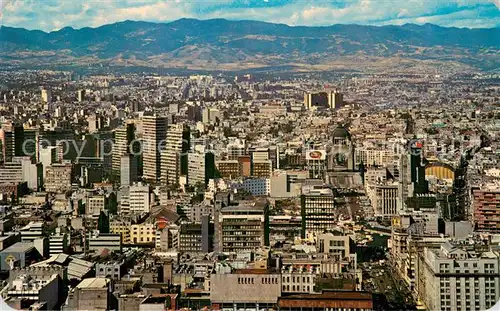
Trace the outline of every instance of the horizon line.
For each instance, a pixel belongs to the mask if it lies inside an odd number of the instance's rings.
[[[169,21],[151,21],[127,19],[97,26],[86,26],[78,28],[69,25],[55,30],[48,31],[37,28],[28,28],[16,26],[13,26],[1,23],[0,28],[6,27],[16,29],[23,29],[29,31],[38,31],[49,34],[58,32],[64,29],[80,30],[85,29],[97,29],[108,26],[127,22],[138,23],[143,23],[161,25],[169,24],[184,20],[190,20],[203,22],[221,20],[219,21],[238,22],[257,22],[266,24],[279,25],[295,28],[303,27],[308,28],[325,28],[337,26],[356,26],[380,28],[387,27],[402,27],[411,25],[419,27],[423,27],[427,25],[440,28],[451,29],[483,30],[500,29],[500,26],[486,28],[482,27],[475,28],[473,27],[449,27],[431,23],[425,23],[419,24],[415,23],[393,24],[378,25],[353,23],[338,23],[326,25],[291,25],[283,23],[277,23],[260,20],[246,19],[211,18],[205,19],[186,17],[182,17],[177,19]]]

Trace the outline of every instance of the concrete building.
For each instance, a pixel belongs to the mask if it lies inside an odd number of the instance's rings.
[[[72,164],[53,164],[46,168],[45,191],[53,193],[63,193],[71,189],[71,182]]]
[[[122,242],[120,234],[108,234],[96,232],[91,232],[93,233],[89,233],[88,242],[88,247],[89,251],[92,251],[98,253],[104,249],[108,249],[110,251],[117,251],[121,252],[122,248]]]
[[[111,310],[117,308],[117,303],[112,293],[113,289],[111,280],[106,278],[89,278],[83,280],[73,289],[69,292],[67,305],[64,306],[64,310]]]
[[[270,179],[268,178],[245,178],[242,183],[241,188],[250,193],[254,196],[266,196],[270,194]]]
[[[255,309],[272,309],[277,302],[281,294],[281,275],[277,273],[255,273],[251,270],[236,270],[235,273],[219,274],[212,274],[210,277],[210,298],[213,308],[218,310],[250,308]]]
[[[185,253],[208,253],[213,251],[214,235],[214,224],[209,222],[210,221],[208,216],[204,216],[201,224],[182,224],[179,231],[179,251]]]
[[[163,146],[167,131],[167,117],[153,116],[143,116],[143,135],[144,139],[143,152],[143,178],[153,182],[159,182],[161,174],[161,150]]]
[[[224,178],[234,179],[240,177],[241,177],[240,164],[238,160],[219,160],[221,161],[216,161],[216,165],[217,169],[223,179]]]
[[[0,269],[4,271],[12,270],[15,267],[23,268],[27,266],[33,262],[41,260],[42,256],[36,248],[32,242],[18,242],[0,252]]]
[[[343,105],[343,94],[336,90],[332,91],[313,93],[304,93],[304,106],[307,110],[318,109],[340,109]]]
[[[253,250],[258,247],[269,245],[269,209],[267,201],[243,201],[236,205],[228,206],[221,209],[219,215],[215,215],[216,221],[216,235],[221,238],[215,238],[217,245],[222,252],[237,252]]]
[[[115,219],[110,222],[110,232],[114,234],[120,234],[122,238],[122,243],[125,244],[129,244],[131,240],[130,239],[130,229],[131,223],[129,220],[119,219]]]
[[[389,184],[377,184],[367,186],[371,189],[367,189],[367,193],[372,203],[372,206],[374,210],[374,215],[380,217],[390,217],[398,215],[399,209],[400,204],[399,203],[400,196],[399,195],[399,187],[397,183]]]
[[[274,171],[270,179],[270,196],[276,198],[282,198],[297,197],[301,195],[302,182],[307,179],[309,175],[308,171],[285,171],[277,170],[279,171]]]
[[[168,127],[165,147],[161,156],[161,164],[162,184],[171,185],[179,184],[179,179],[181,175],[184,176],[187,174],[188,164],[188,153],[190,146],[190,132],[189,127],[183,124],[173,124]]]
[[[42,169],[43,179],[45,182],[46,178],[46,168],[50,166],[58,161],[58,147],[56,146],[46,146],[48,147],[40,148],[39,155],[39,161],[42,165]]]
[[[56,272],[50,275],[39,275],[35,276],[31,274],[22,274],[11,280],[3,291],[5,296],[4,303],[17,310],[23,309],[40,310],[54,310],[58,308],[65,297],[61,293],[63,285],[61,278]]]
[[[484,231],[492,233],[500,233],[500,187],[493,185],[488,185],[478,189],[473,189],[472,193],[473,199],[472,205],[473,215],[473,221],[479,231]]]
[[[137,213],[150,212],[151,205],[150,200],[150,190],[148,185],[140,182],[139,183],[135,183],[129,187],[129,209],[130,213]]]
[[[131,153],[131,144],[135,138],[135,124],[130,122],[125,124],[121,127],[117,128],[114,133],[114,139],[112,157],[112,168],[116,175],[121,173],[121,165],[122,157]]]
[[[303,293],[314,293],[315,281],[319,273],[315,266],[291,265],[283,265],[281,270],[282,286],[282,293],[287,294],[296,293],[294,294]]]
[[[41,92],[41,98],[43,103],[50,104],[52,101],[52,94],[51,90],[47,89],[42,89]]]
[[[253,160],[252,163],[252,171],[251,175],[254,177],[270,178],[272,174],[273,170],[273,164],[271,160]]]
[[[319,253],[324,253],[338,255],[342,258],[349,257],[350,251],[350,245],[351,241],[349,236],[345,236],[342,234],[327,233],[318,235],[318,240],[317,244]]]
[[[27,183],[28,188],[37,191],[42,184],[42,165],[32,164],[31,157],[12,157],[11,162],[5,162],[3,166],[0,167],[0,182],[4,183],[17,184],[25,182]]]
[[[427,309],[432,310],[444,310],[448,311],[455,310],[486,310],[494,306],[500,297],[499,254],[495,252],[474,250],[474,246],[466,242],[462,244],[446,242],[438,249],[425,248],[418,258],[419,271],[417,277],[417,288],[419,296]]]
[[[351,291],[324,291],[320,293],[291,295],[284,297],[280,297],[278,303],[278,310],[295,310],[310,311],[319,310],[323,311],[332,310],[340,310],[359,311],[372,310],[374,306],[372,294],[367,292]]]
[[[49,238],[49,254],[50,256],[68,252],[70,237],[68,233],[62,233],[59,227],[56,230],[55,234],[51,235]]]
[[[206,185],[209,179],[215,178],[215,158],[213,153],[203,151],[188,152],[188,163],[187,178],[188,184],[193,186],[197,184],[201,184]]]
[[[78,102],[81,102],[85,100],[85,90],[81,89],[82,90],[78,90],[77,93],[77,98]]]
[[[85,214],[91,216],[89,215],[93,215],[96,216],[100,214],[100,212],[105,210],[106,203],[106,199],[104,194],[100,194],[95,192],[91,193],[87,193],[85,203]]]
[[[202,122],[205,123],[216,123],[221,121],[222,117],[221,111],[216,108],[206,107],[205,107],[202,112]]]
[[[120,184],[123,186],[128,186],[135,182],[137,182],[138,178],[138,166],[137,159],[132,155],[125,155],[121,157],[120,162]]]
[[[155,243],[156,235],[156,229],[154,224],[149,224],[143,223],[145,224],[135,224],[131,225],[130,232],[130,239],[131,243],[136,244],[148,244]]]
[[[333,229],[337,223],[336,216],[336,211],[333,193],[331,189],[321,186],[306,185],[302,187],[301,204],[302,228],[302,237],[305,238],[308,233],[320,234]]]

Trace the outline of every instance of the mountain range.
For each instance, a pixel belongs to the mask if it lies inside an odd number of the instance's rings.
[[[255,21],[231,21],[223,19],[202,20],[192,19],[180,19],[169,23],[156,23],[132,21],[125,21],[94,28],[75,29],[68,27],[48,33],[38,30],[29,30],[4,26],[0,28],[0,65],[46,67],[68,66],[73,67],[95,66],[171,68],[197,70],[225,70],[234,71],[250,69],[287,67],[294,71],[341,70],[389,71],[394,70],[422,70],[428,67],[455,70],[497,70],[500,65],[500,28],[483,29],[449,28],[428,24],[423,25],[407,24],[399,26],[334,25],[323,27],[292,26]]]

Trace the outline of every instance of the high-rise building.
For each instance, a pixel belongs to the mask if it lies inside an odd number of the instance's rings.
[[[498,252],[487,250],[478,250],[476,243],[470,244],[465,241],[460,244],[456,242],[446,242],[438,249],[426,248],[419,254],[418,261],[417,288],[418,296],[428,310],[487,310],[493,307],[500,297],[499,256]]]
[[[304,106],[307,110],[316,109],[328,109],[326,108],[335,109],[340,109],[343,104],[343,94],[336,90],[334,91],[323,92],[313,93],[304,93]]]
[[[202,150],[197,150],[188,153],[188,168],[187,177],[188,184],[192,185],[201,184],[206,185],[210,179],[215,178],[215,157],[213,153]]]
[[[220,218],[216,222],[216,235],[221,238],[216,238],[217,247],[224,252],[236,252],[253,250],[257,247],[265,246],[269,246],[269,207],[267,201],[247,202],[243,201],[236,205],[227,206],[222,208],[217,216]]]
[[[336,212],[333,191],[329,188],[321,186],[310,185],[306,185],[302,187],[301,205],[302,227],[302,237],[305,238],[307,234],[311,233],[318,234],[324,233],[326,231],[334,229],[337,222],[336,219]]]
[[[14,156],[24,156],[25,154],[23,149],[25,138],[24,128],[22,124],[18,124],[7,123],[2,125],[2,128],[0,132],[0,138],[2,145],[2,153],[4,162],[10,162]]]
[[[492,233],[500,233],[500,186],[493,184],[483,186],[479,189],[473,189],[472,193],[473,197],[473,221],[476,226],[478,231],[484,231]]]
[[[219,109],[206,107],[203,110],[202,115],[202,119],[203,123],[215,123],[220,122],[221,118],[221,113]]]
[[[124,155],[121,157],[120,170],[120,184],[123,186],[128,186],[137,181],[138,177],[138,171],[137,160],[133,155],[127,154],[129,155]]]
[[[146,213],[150,212],[150,190],[148,185],[139,182],[132,184],[129,188],[129,208],[131,213]]]
[[[173,124],[168,128],[165,146],[161,158],[161,167],[162,165],[161,175],[162,183],[170,185],[178,184],[180,175],[184,176],[187,174],[188,164],[188,153],[190,145],[190,131],[189,127],[182,124]]]
[[[163,148],[167,132],[167,118],[158,116],[145,116],[143,119],[143,135],[144,139],[143,148],[143,179],[159,183],[161,174],[161,150]]]
[[[122,156],[129,154],[131,152],[130,147],[131,143],[135,138],[135,125],[132,123],[126,123],[125,125],[115,130],[112,159],[112,168],[115,174],[119,174],[121,165]]]
[[[45,190],[48,192],[57,193],[62,193],[71,190],[71,180],[72,164],[53,164],[46,168]]]
[[[51,90],[46,89],[42,89],[41,92],[41,94],[42,102],[48,104],[52,102],[52,94]]]
[[[83,90],[78,90],[77,95],[78,102],[81,102],[85,100],[85,90],[81,89]]]

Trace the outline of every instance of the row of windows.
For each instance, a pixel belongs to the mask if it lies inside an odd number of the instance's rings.
[[[254,284],[255,280],[255,278],[251,277],[238,277],[238,284]],[[264,284],[278,284],[278,278],[276,277],[265,277],[261,279],[261,283]]]
[[[288,285],[284,285],[283,287],[283,291],[290,292],[290,288],[292,292],[299,291],[301,291],[300,286],[296,285],[298,286],[292,285],[293,286]],[[302,291],[305,292],[309,292],[310,290],[310,286],[302,286]]]
[[[287,277],[283,277],[283,282],[289,283],[292,278],[292,282],[300,282],[300,277],[298,276],[296,277],[294,276],[291,278],[288,275]],[[310,277],[302,277],[302,282],[307,282],[309,283],[310,281]]]

